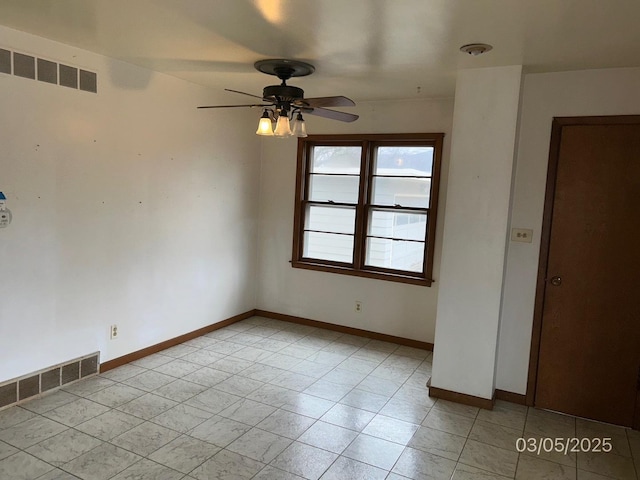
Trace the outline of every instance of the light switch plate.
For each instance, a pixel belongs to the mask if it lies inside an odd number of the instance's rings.
[[[511,241],[515,242],[530,243],[532,242],[533,229],[513,228],[511,231]]]

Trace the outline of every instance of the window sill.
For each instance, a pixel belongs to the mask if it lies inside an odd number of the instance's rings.
[[[430,287],[435,280],[420,277],[400,274],[396,274],[372,270],[357,270],[347,267],[342,267],[334,265],[330,265],[308,261],[291,261],[292,268],[297,268],[327,272],[331,273],[355,276],[359,277],[368,278]]]

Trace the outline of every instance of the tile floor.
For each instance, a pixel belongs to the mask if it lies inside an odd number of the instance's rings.
[[[530,479],[637,480],[640,463],[640,433],[502,402],[492,412],[428,398],[425,386],[431,371],[431,352],[264,318],[254,317],[26,403],[0,411],[0,479],[193,480],[229,479],[286,480],[300,479],[349,480],[453,479],[458,480]],[[611,437],[613,452],[600,454],[518,453],[515,447],[517,438],[592,438]]]

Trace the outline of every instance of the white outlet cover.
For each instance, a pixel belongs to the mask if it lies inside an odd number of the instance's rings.
[[[12,219],[12,215],[10,210],[6,208],[2,209],[0,209],[0,228],[5,228],[10,224]]]
[[[511,231],[511,241],[515,242],[528,243],[532,243],[533,229],[513,228]]]

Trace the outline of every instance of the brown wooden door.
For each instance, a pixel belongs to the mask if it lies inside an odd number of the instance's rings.
[[[542,254],[547,256],[546,272],[539,283],[539,289],[543,289],[542,318],[535,397],[535,406],[620,425],[638,427],[638,397],[640,362],[640,117],[589,117],[582,119],[556,119],[554,123],[545,219]]]

